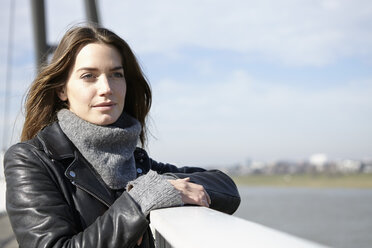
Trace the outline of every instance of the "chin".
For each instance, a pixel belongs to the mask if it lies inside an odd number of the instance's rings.
[[[102,116],[98,117],[91,121],[90,122],[97,125],[104,126],[112,124],[116,122],[119,117],[119,116]]]

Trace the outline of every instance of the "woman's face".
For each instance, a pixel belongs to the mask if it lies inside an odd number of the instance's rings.
[[[84,46],[77,55],[74,66],[71,71],[67,82],[65,86],[58,94],[60,99],[68,102],[69,110],[81,118],[94,124],[101,125],[108,125],[114,123],[119,117],[124,109],[124,105],[126,92],[126,82],[124,76],[124,70],[119,52],[112,46],[100,43],[91,43]]]

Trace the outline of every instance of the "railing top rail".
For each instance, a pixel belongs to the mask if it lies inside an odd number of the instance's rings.
[[[222,247],[251,247],[260,248],[277,247],[296,248],[300,247],[305,248],[315,248],[326,247],[276,230],[251,222],[207,208],[201,207],[181,207],[179,208],[171,208],[155,210],[151,212],[150,217],[152,227],[163,236],[172,247],[177,248],[198,248],[211,247],[215,248]]]

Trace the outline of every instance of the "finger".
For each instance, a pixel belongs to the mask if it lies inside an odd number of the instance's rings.
[[[197,205],[203,206],[205,207],[209,207],[209,204],[208,195],[204,189],[203,191],[201,191],[199,196],[200,198],[196,200]]]
[[[202,201],[202,204],[201,205],[205,207],[209,207],[209,205],[206,198],[205,197]]]
[[[211,199],[209,195],[206,190],[204,190],[207,198],[208,204],[211,204]]]
[[[190,181],[190,177],[187,177],[182,179],[181,180],[188,182]]]
[[[202,202],[202,206],[207,207],[209,207],[209,203],[208,205],[207,200],[203,199]]]

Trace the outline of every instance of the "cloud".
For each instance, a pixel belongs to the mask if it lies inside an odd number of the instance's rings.
[[[369,61],[372,53],[372,33],[370,32],[372,20],[372,3],[367,0],[350,1],[346,0],[308,1],[304,0],[300,1],[287,0],[279,1],[268,0],[258,1],[198,1],[194,0],[179,2],[174,2],[169,0],[151,1],[142,0],[134,1],[118,1],[114,2],[103,0],[98,2],[103,23],[127,39],[138,54],[155,53],[173,54],[181,52],[187,47],[193,46],[213,50],[221,50],[239,53],[244,56],[274,63],[301,66],[323,66],[344,58],[355,57],[362,57]],[[50,43],[57,43],[68,26],[83,20],[85,15],[83,1],[46,1],[48,26],[48,39]],[[33,45],[30,1],[22,0],[16,2],[15,44],[15,60],[28,56],[33,56]],[[8,27],[8,1],[2,8],[1,30],[6,31]],[[0,39],[1,47],[6,48],[7,40],[7,35],[3,35]],[[1,49],[0,54],[5,58],[5,49]]]
[[[133,1],[117,5],[101,4],[103,16],[114,16],[105,20],[106,24],[129,39],[137,51],[142,53],[151,52],[168,52],[181,50],[186,46],[192,45],[212,49],[239,52],[265,60],[292,65],[300,65],[323,66],[343,57],[371,55],[372,49],[369,45],[372,41],[372,36],[369,31],[372,20],[372,3],[368,1],[349,1],[345,0],[333,1],[295,1],[291,0],[275,1],[270,0],[256,1],[193,1],[175,2],[167,0],[160,1]]]

